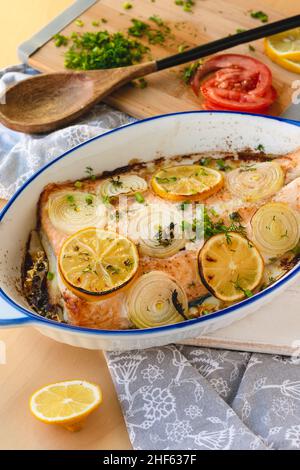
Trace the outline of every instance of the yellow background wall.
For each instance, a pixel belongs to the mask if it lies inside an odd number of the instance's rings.
[[[0,68],[18,62],[16,50],[19,44],[30,37],[34,33],[40,29],[59,13],[73,3],[73,0],[0,0]],[[268,7],[272,7],[289,15],[300,13],[299,0],[263,0],[259,2],[255,0],[253,6],[258,5],[267,12]],[[249,10],[253,3],[249,0],[247,4]],[[113,0],[119,1],[123,4],[123,0]],[[155,0],[158,2],[164,0]]]
[[[0,67],[19,62],[16,51],[18,45],[44,26],[59,13],[73,3],[73,0],[0,0]]]

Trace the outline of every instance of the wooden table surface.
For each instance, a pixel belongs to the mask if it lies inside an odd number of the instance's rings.
[[[0,364],[0,449],[130,449],[131,447],[123,418],[106,363],[102,353],[75,348],[55,342],[43,336],[31,328],[1,329],[0,340],[4,342],[6,349],[6,364]],[[104,397],[103,404],[88,420],[84,429],[78,433],[70,433],[60,428],[46,425],[37,421],[29,414],[28,401],[31,393],[41,386],[59,380],[72,379],[75,378],[84,379],[99,383],[102,388]],[[11,0],[3,2],[1,13],[0,44],[5,44],[5,50],[1,46],[0,68],[17,62],[16,49],[19,43],[26,39],[62,10],[71,4],[73,0]],[[262,0],[259,7],[267,13],[269,5],[287,15],[299,14],[299,0]],[[246,4],[250,10],[251,0]]]

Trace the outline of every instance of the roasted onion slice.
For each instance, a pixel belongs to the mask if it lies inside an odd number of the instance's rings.
[[[102,197],[107,198],[111,198],[116,197],[123,194],[126,195],[134,194],[134,193],[146,191],[148,187],[146,180],[135,174],[123,174],[114,176],[103,181],[100,186],[100,193]]]
[[[188,310],[188,303],[186,295],[184,291],[175,279],[160,271],[152,271],[152,272],[142,275],[133,286],[129,292],[127,299],[127,307],[129,319],[138,328],[152,328],[177,323],[185,320]]]
[[[147,206],[137,212],[133,217],[129,225],[129,236],[137,241],[139,248],[139,252],[144,255],[156,258],[168,258],[174,255],[185,246],[186,242],[181,227],[181,220],[180,213],[168,206],[163,205],[158,207],[152,206]]]
[[[85,192],[77,191],[63,191],[51,196],[48,203],[48,212],[51,222],[56,229],[68,234],[72,234],[84,228],[91,227],[103,228],[106,222],[107,217],[106,213],[107,209],[97,196]]]
[[[253,240],[260,251],[266,255],[274,257],[281,255],[295,248],[299,242],[300,236],[300,215],[286,204],[277,202],[273,202],[264,205],[259,208],[252,218],[251,223],[253,234]]]
[[[271,161],[273,162],[262,162],[235,169],[227,174],[227,184],[229,189],[233,196],[240,198],[246,201],[253,202],[270,196],[274,194],[279,190],[280,190],[284,183],[284,173],[281,167],[278,163]]]

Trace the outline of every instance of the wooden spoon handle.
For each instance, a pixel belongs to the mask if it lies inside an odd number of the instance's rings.
[[[171,56],[161,59],[157,61],[157,71],[176,66],[192,61],[203,58],[215,53],[226,50],[232,47],[246,43],[292,29],[300,26],[300,15],[297,15],[261,26],[210,42]]]
[[[85,75],[93,80],[94,86],[94,94],[98,100],[110,94],[114,91],[119,88],[123,85],[135,79],[140,78],[149,74],[153,73],[157,71],[157,65],[156,61],[152,61],[144,63],[135,65],[127,67],[122,67],[113,69],[109,69],[93,70],[84,72]]]

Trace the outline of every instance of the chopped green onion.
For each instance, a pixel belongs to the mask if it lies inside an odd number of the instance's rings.
[[[59,47],[68,45],[69,38],[65,36],[58,33],[53,36],[54,42],[56,47]]]
[[[54,273],[50,272],[48,272],[47,275],[47,280],[52,281],[54,278]]]
[[[264,23],[268,22],[269,18],[267,14],[265,12],[261,11],[252,11],[254,10],[250,11],[250,15],[252,18],[260,20],[263,24]]]
[[[75,21],[75,25],[79,27],[83,27],[84,26],[84,22],[82,20],[78,19]]]
[[[265,150],[265,149],[264,145],[260,144],[256,147],[256,151],[257,150],[261,152],[264,152]]]
[[[135,194],[135,198],[138,203],[144,203],[145,200],[143,195],[139,192],[136,192]]]
[[[91,195],[87,195],[85,199],[87,204],[90,205],[94,204],[93,203],[93,196]]]

